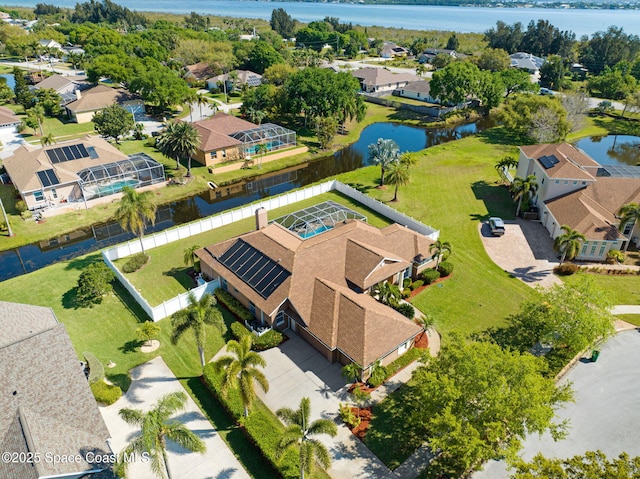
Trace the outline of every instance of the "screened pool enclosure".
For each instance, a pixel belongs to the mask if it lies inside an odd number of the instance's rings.
[[[124,160],[89,167],[78,172],[80,180],[79,184],[72,193],[73,198],[79,200],[83,198],[87,200],[107,196],[119,192],[126,186],[137,188],[163,182],[165,179],[163,166],[144,153],[137,153]]]
[[[241,149],[243,157],[260,154],[259,145],[266,145],[266,152],[274,151],[290,147],[296,145],[296,132],[275,124],[268,123],[259,126],[253,129],[240,131],[229,135],[242,143]]]
[[[322,203],[297,211],[273,220],[272,223],[275,222],[295,233],[303,239],[307,239],[328,230],[349,219],[355,219],[367,222],[367,217],[344,206],[332,201],[327,201]]]

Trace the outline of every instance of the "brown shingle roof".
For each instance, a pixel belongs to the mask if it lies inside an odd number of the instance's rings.
[[[12,125],[21,123],[21,119],[15,115],[13,111],[6,107],[0,107],[0,126],[7,125]]]
[[[110,106],[116,103],[120,104],[126,102],[138,99],[136,96],[125,90],[113,88],[103,85],[99,85],[81,93],[81,98],[66,105],[67,109],[74,112],[82,112],[93,111]]]
[[[48,77],[38,83],[34,88],[41,89],[51,89],[59,91],[74,84],[78,86],[78,89],[81,85],[86,84],[86,79],[81,77],[71,76],[64,76],[57,74]]]
[[[41,190],[42,186],[35,172],[53,169],[61,184],[65,184],[78,181],[78,172],[85,168],[127,159],[126,155],[101,138],[94,136],[87,136],[82,139],[59,143],[41,148],[37,148],[29,145],[24,145],[15,150],[13,155],[3,160],[6,170],[17,189],[22,192]],[[59,163],[52,164],[46,152],[50,150],[66,146],[82,144],[87,148],[91,146],[95,148],[98,158],[93,158],[88,157]]]
[[[261,230],[250,232],[241,236],[242,240],[250,244],[275,261],[292,274],[268,297],[264,299],[248,285],[238,278],[217,260],[237,239],[228,240],[197,251],[199,258],[228,280],[233,282],[233,286],[260,309],[271,316],[287,299],[310,331],[331,347],[342,349],[362,365],[366,366],[370,357],[382,351],[390,351],[419,331],[410,321],[397,322],[403,316],[366,295],[347,291],[349,281],[364,289],[408,267],[413,260],[430,256],[429,247],[434,241],[405,227],[396,224],[380,229],[359,221],[350,220],[304,241],[275,222]],[[349,340],[358,343],[347,347],[344,343],[347,336],[340,336],[339,332],[346,317],[346,306],[337,308],[336,301],[343,302],[338,296],[352,299],[358,297],[357,306],[365,311],[361,316],[370,324],[374,324],[375,318],[384,317],[381,321],[389,327],[391,323],[400,329],[399,334],[379,335],[375,347],[367,329],[361,333],[358,338]],[[327,311],[317,310],[319,304],[333,304]],[[335,292],[328,294],[326,288]],[[403,341],[395,342],[401,336]]]
[[[200,135],[201,141],[199,150],[206,152],[241,144],[239,140],[228,136],[241,131],[257,128],[259,126],[240,118],[219,112],[210,118],[205,120],[198,121],[193,123]]]
[[[100,414],[77,357],[63,324],[55,322],[55,317],[49,308],[0,302],[0,329],[6,331],[19,323],[19,319],[24,317],[29,326],[20,326],[21,332],[12,332],[12,342],[4,340],[0,349],[0,444],[4,451],[39,452],[43,458],[45,453],[64,455],[74,455],[93,450],[104,454],[110,452],[107,443],[109,434]],[[0,478],[26,478],[42,476],[63,475],[95,469],[95,465],[84,462],[55,464],[43,460],[33,468],[29,468],[22,471],[12,471],[0,466]],[[38,316],[42,316],[42,324],[38,326]]]
[[[616,217],[616,213],[623,205],[633,202],[640,202],[640,179],[599,177],[597,182],[579,190],[545,202],[559,225],[567,225],[585,235],[588,240],[603,240],[612,241],[623,238],[618,229],[619,221]]]
[[[198,80],[203,80],[208,78],[212,76],[215,72],[213,68],[208,64],[204,62],[200,62],[198,63],[186,66],[187,74],[186,72],[185,76],[190,76]]]
[[[539,162],[540,157],[554,155],[559,161],[550,168],[546,168],[541,164],[542,168],[550,178],[561,178],[581,180],[595,180],[594,176],[597,169],[600,165],[586,154],[569,144],[565,143],[561,144],[542,144],[520,147],[521,151],[529,158],[534,159]]]

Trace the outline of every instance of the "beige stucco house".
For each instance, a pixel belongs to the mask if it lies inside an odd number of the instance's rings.
[[[385,281],[400,285],[405,277],[415,278],[433,258],[428,249],[434,241],[406,227],[395,224],[379,229],[361,220],[351,218],[332,222],[317,211],[344,211],[341,205],[324,203],[313,207],[314,216],[319,217],[315,230],[301,228],[298,220],[286,229],[287,220],[267,223],[266,211],[260,208],[256,213],[256,230],[196,251],[205,277],[219,279],[222,287],[246,306],[260,323],[281,330],[289,328],[305,339],[331,362],[356,363],[363,369],[365,377],[376,360],[385,366],[406,352],[422,329],[397,311],[377,301],[371,294],[376,285]]]
[[[621,168],[609,165],[601,165],[573,145],[565,144],[545,144],[520,147],[517,175],[524,178],[531,174],[537,177],[538,189],[531,202],[539,208],[541,221],[553,239],[562,233],[561,225],[567,225],[585,235],[587,239],[576,259],[590,261],[603,261],[609,251],[614,249],[623,250],[626,242],[632,240],[637,243],[637,239],[640,235],[640,225],[629,224],[620,232],[620,222],[617,213],[624,204],[640,202],[640,167],[627,167]]]
[[[104,108],[114,104],[118,104],[131,111],[134,116],[144,111],[144,102],[135,95],[123,89],[118,89],[103,85],[99,85],[82,92],[75,90],[76,100],[64,105],[70,118],[77,123],[86,123],[92,121],[93,115]]]
[[[365,93],[387,92],[391,92],[397,89],[401,89],[411,82],[420,81],[420,77],[411,74],[403,73],[393,73],[383,68],[366,67],[351,72],[353,76],[360,81],[361,89]]]

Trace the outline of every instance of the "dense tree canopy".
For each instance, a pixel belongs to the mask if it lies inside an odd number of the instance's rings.
[[[294,34],[295,22],[291,16],[282,8],[278,8],[273,10],[271,15],[270,24],[271,28],[284,38],[292,38]]]
[[[599,75],[590,77],[587,82],[587,87],[590,93],[599,97],[615,100],[623,100],[637,89],[638,81],[630,74],[625,72],[619,68],[610,69],[609,67],[606,67]]]
[[[632,479],[640,477],[640,457],[630,457],[624,452],[614,459],[608,459],[602,451],[588,451],[582,456],[575,456],[568,459],[546,458],[540,454],[536,455],[531,462],[517,462],[516,471],[510,479]]]
[[[133,130],[135,123],[132,113],[118,104],[114,104],[103,109],[95,113],[92,120],[95,126],[96,132],[105,137],[113,137],[118,144],[120,138]]]
[[[588,40],[582,49],[579,56],[580,60],[590,72],[599,73],[607,67],[611,68],[621,61],[634,61],[640,51],[640,37],[630,34],[626,34],[622,28],[610,26],[605,33],[604,31],[597,32]]]
[[[559,141],[564,138],[570,129],[566,111],[557,99],[538,95],[520,95],[509,99],[500,112],[500,117],[505,127],[515,132],[523,137],[523,141],[537,142],[541,141],[552,142]]]
[[[547,366],[544,361],[529,354],[503,350],[497,345],[484,342],[467,342],[455,336],[428,365],[419,367],[413,375],[413,411],[412,424],[424,429],[431,450],[440,451],[430,468],[434,476],[446,474],[450,477],[463,477],[485,461],[505,456],[509,459],[514,459],[524,437],[530,433],[541,433],[549,429],[553,437],[561,437],[564,431],[565,423],[554,423],[554,410],[562,403],[572,399],[572,393],[568,385],[556,387],[554,380],[543,376]]]

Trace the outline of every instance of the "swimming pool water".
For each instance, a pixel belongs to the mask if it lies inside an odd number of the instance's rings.
[[[331,226],[324,225],[314,230],[303,233],[299,233],[299,234],[303,239],[307,239],[326,231],[332,228]]]

